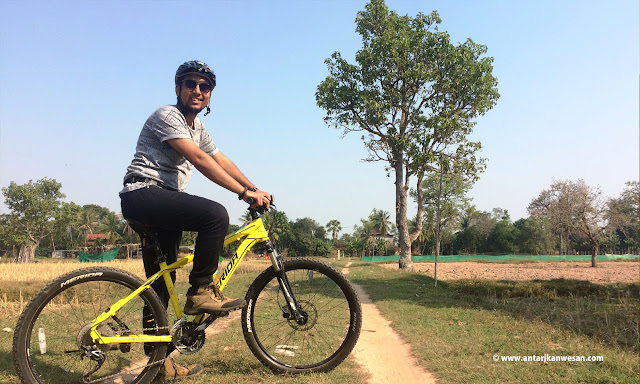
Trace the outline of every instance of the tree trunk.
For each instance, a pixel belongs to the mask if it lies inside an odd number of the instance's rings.
[[[18,255],[14,260],[14,262],[21,263],[29,263],[35,261],[35,251],[39,244],[25,244],[21,245],[19,250]]]
[[[592,251],[591,266],[595,268],[596,266],[597,268],[597,257],[599,250],[599,244],[595,243],[593,244],[592,245]]]
[[[437,286],[437,272],[438,258],[440,254],[441,225],[441,199],[440,201],[442,191],[443,171],[443,166],[441,161],[440,168],[440,172],[439,185],[437,197],[437,202],[436,225],[436,244],[435,249],[434,272],[434,286]]]
[[[407,200],[408,186],[405,185],[404,180],[404,173],[402,159],[402,153],[395,153],[395,164],[394,164],[396,180],[395,179],[396,201],[396,225],[398,230],[400,251],[399,268],[405,270],[413,270],[411,259],[411,241],[408,229],[407,220]]]

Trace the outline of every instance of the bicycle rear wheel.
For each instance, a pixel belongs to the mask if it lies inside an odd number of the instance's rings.
[[[242,318],[243,334],[251,351],[265,366],[278,373],[328,372],[341,363],[349,354],[355,345],[359,336],[362,318],[360,304],[356,294],[349,282],[341,273],[329,265],[313,259],[296,259],[285,261],[284,267],[288,281],[299,308],[306,316],[303,324],[297,323],[291,316],[277,279],[278,273],[271,267],[259,275],[249,288],[246,296],[247,306],[243,307]]]
[[[156,375],[165,357],[167,343],[147,343],[146,352],[143,343],[95,344],[90,337],[91,321],[117,301],[126,297],[144,283],[141,279],[124,271],[111,268],[94,267],[74,271],[55,280],[36,295],[25,308],[17,323],[13,341],[14,366],[22,382],[31,384],[106,383],[149,383]],[[168,334],[167,315],[155,291],[149,288],[127,303],[113,316],[97,327],[101,335],[110,336],[144,333],[160,335]],[[146,304],[148,308],[143,317],[143,308]]]

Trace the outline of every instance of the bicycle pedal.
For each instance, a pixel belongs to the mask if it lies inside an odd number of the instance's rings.
[[[210,316],[211,316],[215,319],[216,319],[224,317],[228,317],[231,311],[228,311],[224,312],[219,312],[211,313]]]

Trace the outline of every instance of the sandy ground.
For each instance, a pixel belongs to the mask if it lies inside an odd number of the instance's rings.
[[[438,280],[475,279],[510,280],[547,280],[560,278],[582,280],[586,280],[600,284],[606,284],[619,282],[634,283],[640,282],[640,262],[636,261],[626,262],[600,261],[597,268],[592,268],[590,261],[585,262],[545,262],[514,264],[466,262],[446,262],[438,263]],[[414,270],[432,276],[434,275],[434,263],[413,263]],[[398,269],[398,263],[380,265],[392,269]]]
[[[434,376],[420,367],[415,360],[411,352],[410,346],[390,327],[390,322],[382,316],[377,308],[371,301],[365,291],[359,286],[352,283],[361,301],[363,323],[361,333],[357,343],[352,353],[359,365],[370,374],[369,384],[387,384],[391,383],[412,384],[429,384],[436,383]],[[342,271],[345,275],[349,274],[349,263]]]

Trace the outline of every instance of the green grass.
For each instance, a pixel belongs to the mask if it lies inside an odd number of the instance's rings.
[[[613,286],[601,286],[587,282],[566,280],[513,282],[509,281],[467,280],[440,282],[435,288],[432,278],[421,274],[388,270],[372,264],[358,262],[351,266],[350,279],[364,288],[386,318],[391,320],[393,328],[409,342],[419,363],[432,373],[443,383],[490,383],[503,382],[548,383],[637,383],[640,372],[638,365],[638,314],[640,310],[638,299],[639,284],[620,284]],[[604,356],[604,363],[586,362],[494,362],[492,357],[496,355],[527,355]]]

